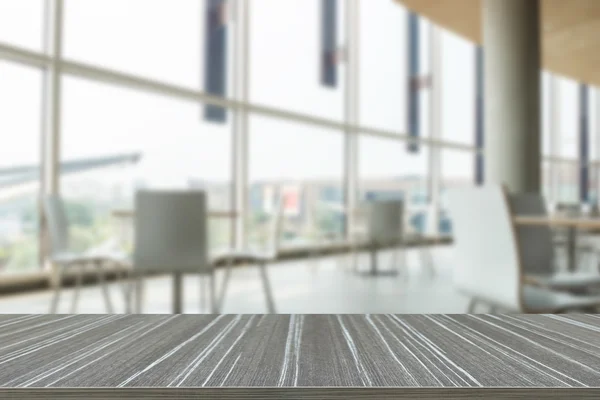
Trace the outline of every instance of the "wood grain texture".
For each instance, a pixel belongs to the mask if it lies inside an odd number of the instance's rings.
[[[254,388],[245,392],[251,398],[280,398],[283,394],[303,393],[309,398],[364,398],[371,396],[401,398],[419,388],[428,388],[419,393],[430,398],[458,398],[459,389],[495,389],[499,395],[513,396],[517,393],[530,393],[534,389],[564,389],[535,392],[536,396],[578,393],[577,389],[600,388],[600,316],[593,315],[291,315],[2,315],[0,323],[0,398],[47,396],[69,398],[73,392],[59,390],[70,388],[84,389],[88,398],[150,398],[149,393],[170,393],[169,397],[192,398],[202,389],[229,388],[222,395],[239,398],[239,388]],[[579,396],[600,393],[583,391]]]
[[[596,39],[600,33],[600,1],[594,0],[541,0],[542,58],[543,67],[554,73],[567,76],[576,80],[595,85],[600,85],[600,71],[597,67],[599,58],[600,42]],[[394,0],[405,7],[418,13],[438,24],[476,43],[482,44],[482,0]]]

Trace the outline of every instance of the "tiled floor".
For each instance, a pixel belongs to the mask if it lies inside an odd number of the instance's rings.
[[[432,278],[418,250],[407,251],[408,275],[402,274],[395,277],[366,278],[353,273],[346,259],[325,258],[314,261],[300,261],[270,266],[268,270],[278,313],[465,313],[467,308],[467,299],[454,290],[451,279],[451,248],[437,248],[432,251],[436,273]],[[257,268],[241,268],[233,271],[227,296],[222,313],[266,313],[266,307],[259,274]],[[47,313],[51,296],[50,291],[0,298],[0,314],[11,313]],[[147,279],[144,313],[169,313],[171,309],[171,279],[165,276]],[[78,313],[105,313],[104,305],[99,287],[88,287],[81,291]],[[208,312],[200,309],[200,286],[198,277],[188,276],[184,285],[184,313]],[[124,303],[116,285],[111,285],[111,295],[117,312],[124,312]],[[67,313],[73,293],[67,289],[62,296],[60,312]],[[390,266],[391,255],[383,254],[380,263],[382,270]],[[363,257],[361,262],[367,268],[369,258]],[[222,271],[217,274],[217,284],[221,281]]]

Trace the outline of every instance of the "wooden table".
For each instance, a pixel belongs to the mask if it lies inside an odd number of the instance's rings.
[[[576,253],[576,236],[578,230],[596,230],[600,229],[600,218],[568,217],[555,217],[533,216],[518,216],[513,218],[516,225],[536,226],[545,226],[565,228],[567,231],[567,265],[569,271],[575,271],[577,268]]]
[[[228,211],[212,210],[208,210],[208,217],[215,218],[235,218],[240,214],[236,211]],[[119,209],[112,211],[112,216],[116,218],[135,218],[135,211],[130,209]]]
[[[572,314],[559,316],[520,315],[196,315],[0,315],[0,398],[90,399],[165,398],[192,399],[203,398],[276,399],[285,398],[338,399],[387,398],[391,399],[492,398],[600,398],[600,316]]]

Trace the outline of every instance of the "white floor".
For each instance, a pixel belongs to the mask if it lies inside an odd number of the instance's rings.
[[[275,300],[277,313],[426,313],[465,313],[467,308],[467,299],[456,292],[452,286],[451,275],[450,248],[432,249],[436,274],[432,277],[419,252],[415,249],[407,252],[407,273],[393,277],[364,277],[353,273],[348,260],[338,263],[336,258],[325,258],[314,261],[292,262],[270,266],[268,270]],[[266,307],[259,274],[257,268],[236,268],[232,274],[226,299],[222,313],[266,313]],[[0,314],[21,313],[47,313],[51,296],[49,291],[0,298]],[[144,313],[158,314],[171,312],[171,280],[167,276],[147,279]],[[82,290],[77,313],[104,313],[105,309],[99,287],[93,286]],[[188,276],[185,281],[184,313],[209,312],[200,308],[200,286],[198,277]],[[113,284],[110,289],[116,312],[124,312],[124,302],[118,287]],[[60,312],[68,314],[73,292],[67,289],[62,295]],[[390,268],[391,254],[382,254],[380,268],[385,269]],[[361,264],[368,268],[368,258],[362,257]],[[218,272],[217,279],[219,284],[222,272]]]

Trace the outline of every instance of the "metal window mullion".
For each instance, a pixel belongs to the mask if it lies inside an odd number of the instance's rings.
[[[429,121],[430,135],[433,139],[437,139],[441,137],[442,123],[442,90],[441,51],[441,44],[440,31],[434,24],[430,24],[429,46],[432,83],[430,87]],[[440,196],[441,185],[442,181],[441,176],[441,148],[437,145],[430,145],[429,150],[428,179],[430,206],[433,212],[426,216],[426,218],[432,217],[433,221],[426,225],[435,227],[436,231],[427,233],[437,233],[439,226]]]
[[[46,66],[43,77],[42,98],[41,144],[40,181],[40,197],[53,194],[60,194],[60,168],[61,90],[61,79],[60,60],[62,53],[63,5],[63,0],[46,0],[45,18],[46,22],[46,52],[50,54],[49,62]],[[39,234],[40,264],[45,270],[51,266],[43,263],[47,258],[47,233],[45,217],[43,214],[40,200],[39,205]]]
[[[344,194],[346,213],[345,233],[347,238],[353,229],[355,223],[353,210],[356,208],[359,189],[358,165],[359,161],[358,152],[358,133],[353,127],[357,126],[360,120],[359,115],[359,37],[359,0],[348,0],[345,5],[346,63],[344,97],[344,162],[345,166],[344,185]]]

